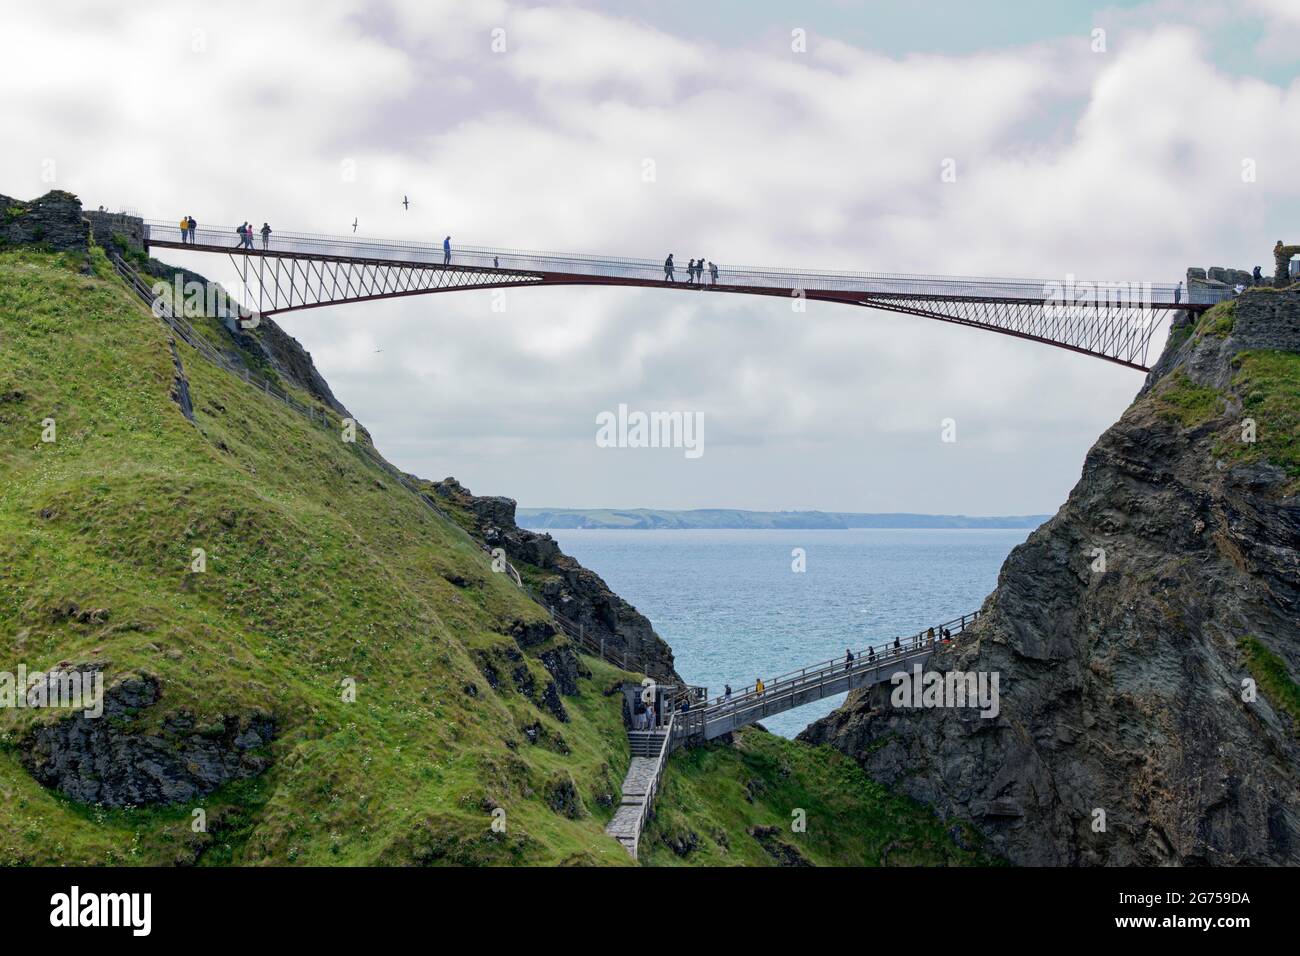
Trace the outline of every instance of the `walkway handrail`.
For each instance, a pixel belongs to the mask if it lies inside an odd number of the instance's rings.
[[[814,674],[842,669],[846,662],[845,656],[838,656],[791,671],[764,682],[764,696],[789,684],[797,678],[803,678]],[[854,653],[854,671],[861,664],[871,663],[873,658],[879,660],[894,656],[893,639],[877,644],[870,645]],[[977,610],[933,627],[937,638],[945,628],[955,634],[960,634],[969,623],[973,623],[981,613]],[[732,703],[754,693],[756,689],[756,684],[749,684],[727,698],[721,695],[707,702],[704,709]],[[922,646],[927,637],[928,632],[924,630],[899,639],[902,651],[910,651]],[[868,653],[879,651],[873,655]]]
[[[675,678],[666,673],[655,673],[648,662],[633,660],[627,652],[617,653],[611,648],[607,648],[605,642],[587,635],[584,626],[565,617],[541,600],[529,590],[530,596],[547,607],[555,624],[560,631],[576,643],[587,653],[626,670],[636,670],[663,684],[676,683]]]
[[[867,295],[927,295],[1041,301],[1068,282],[1065,278],[986,277],[770,267],[718,263],[720,285],[807,290],[855,290]],[[593,277],[662,280],[664,260],[476,245],[453,244],[451,265],[516,272],[535,271]],[[270,233],[267,252],[442,265],[445,257],[440,243],[279,231]],[[1180,304],[1212,303],[1230,294],[1231,290],[1185,289],[1176,284],[1104,280],[1069,279],[1070,286],[1097,298],[1170,307]],[[236,254],[264,251],[255,225],[252,249],[239,249],[234,226],[200,226],[195,230],[194,245]],[[179,223],[147,219],[148,241],[183,246]],[[677,262],[678,282],[685,285],[686,264]],[[707,270],[699,284],[706,289],[712,282]]]
[[[642,806],[638,828],[638,838],[652,814],[654,801],[659,789],[664,771],[666,767],[668,756],[672,749],[672,742],[674,737],[675,715],[670,715],[656,760],[655,771],[648,786]]]

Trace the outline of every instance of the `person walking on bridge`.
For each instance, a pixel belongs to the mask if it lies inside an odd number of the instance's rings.
[[[710,260],[708,263],[709,270],[711,278],[711,284],[717,286],[718,270],[717,264]]]
[[[195,238],[196,232],[197,222],[192,215],[187,216],[189,240],[190,244],[194,244],[196,240]]]
[[[185,244],[187,240],[188,228],[188,217],[183,217],[179,223],[180,235],[182,244]]]
[[[1174,291],[1174,303],[1179,304],[1181,300],[1182,288],[1182,280],[1180,280],[1177,285]]]
[[[724,690],[723,701],[728,702],[731,700],[732,690],[729,684],[724,684]]]
[[[665,261],[664,265],[665,281],[668,282],[674,282],[674,266],[673,255],[671,252]]]
[[[755,687],[755,692],[756,696],[762,696],[765,686],[761,678],[756,678]]]
[[[854,656],[850,648],[846,648],[845,671],[850,671],[852,668],[854,660]]]
[[[901,645],[900,638],[896,636],[893,642],[893,647],[896,654],[901,653]]]
[[[244,248],[246,244],[246,232],[248,228],[248,223],[246,222],[237,227],[236,231],[239,237],[236,248]]]
[[[692,258],[688,263],[688,284],[692,284],[695,282],[696,274],[696,260]]]
[[[260,231],[262,242],[262,247],[265,251],[269,246],[269,237],[272,232],[272,230],[268,223],[264,221],[264,223]]]
[[[451,241],[449,235],[444,238],[443,244],[444,260],[444,265],[449,265],[451,260]]]

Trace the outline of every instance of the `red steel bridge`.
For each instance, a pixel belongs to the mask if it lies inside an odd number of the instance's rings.
[[[449,259],[440,244],[273,232],[266,243],[255,234],[252,249],[241,245],[233,227],[198,227],[191,242],[175,223],[147,222],[145,245],[229,255],[241,279],[244,307],[265,316],[332,305],[463,290],[567,285],[627,286],[675,290],[690,294],[731,293],[824,301],[904,313],[987,330],[1074,351],[1144,372],[1161,311],[1206,309],[1224,296],[1223,291],[1137,282],[1079,281],[1070,276],[1054,280],[956,277],[765,268],[720,264],[716,280],[706,271],[697,282],[687,282],[686,265],[677,262],[675,281],[667,282],[662,261],[454,245]]]

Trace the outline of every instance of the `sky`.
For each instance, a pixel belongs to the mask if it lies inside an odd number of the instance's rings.
[[[560,3],[424,0],[108,4],[49,0],[5,4],[0,80],[0,193],[27,199],[59,187],[97,205],[170,221],[190,213],[205,226],[267,221],[282,231],[368,236],[641,257],[864,271],[1176,282],[1189,266],[1270,267],[1274,241],[1300,242],[1300,4],[1290,0],[998,3],[875,0]],[[784,300],[627,289],[554,288],[484,292],[424,296],[288,313],[276,319],[309,350],[329,383],[395,464],[429,479],[454,475],[477,494],[507,494],[526,506],[799,509],[1022,515],[1055,511],[1079,477],[1084,454],[1142,387],[1142,373],[1027,341],[914,317],[817,302],[799,314]],[[635,411],[681,411],[703,420],[702,455],[671,448],[601,447],[596,419],[623,406]],[[168,251],[163,259],[229,282],[228,259]]]

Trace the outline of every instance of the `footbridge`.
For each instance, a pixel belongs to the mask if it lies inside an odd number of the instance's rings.
[[[691,705],[687,696],[677,696],[670,750],[694,742],[708,741],[774,715],[825,698],[887,682],[900,671],[910,671],[915,664],[926,664],[937,649],[956,639],[979,615],[976,611],[910,636],[863,648],[855,652],[806,666],[763,682],[762,686],[751,684],[731,694],[714,697],[701,705]],[[685,700],[686,710],[680,709]]]
[[[964,630],[980,616],[978,610],[908,636],[873,645],[826,660],[708,699],[698,700],[700,688],[675,688],[668,694],[657,694],[652,686],[648,696],[657,703],[653,713],[643,722],[636,719],[628,734],[631,757],[623,785],[620,805],[605,830],[636,859],[641,835],[651,816],[671,752],[683,747],[705,743],[768,717],[821,699],[888,682],[899,672],[910,673],[916,665],[924,667],[936,651],[958,639]],[[568,622],[558,619],[564,632],[569,633]]]
[[[334,305],[445,292],[539,286],[617,286],[668,289],[684,294],[743,294],[831,302],[913,315],[990,331],[1065,349],[1145,372],[1152,338],[1162,313],[1175,310],[1204,310],[1230,293],[1211,289],[1185,290],[1179,285],[1129,281],[1084,281],[1068,276],[1045,280],[830,271],[721,264],[689,278],[682,262],[667,276],[662,260],[557,253],[479,246],[454,246],[449,254],[439,244],[282,232],[241,242],[233,226],[200,227],[185,235],[177,224],[150,220],[145,226],[145,246],[230,256],[240,279],[243,306],[264,316]]]

